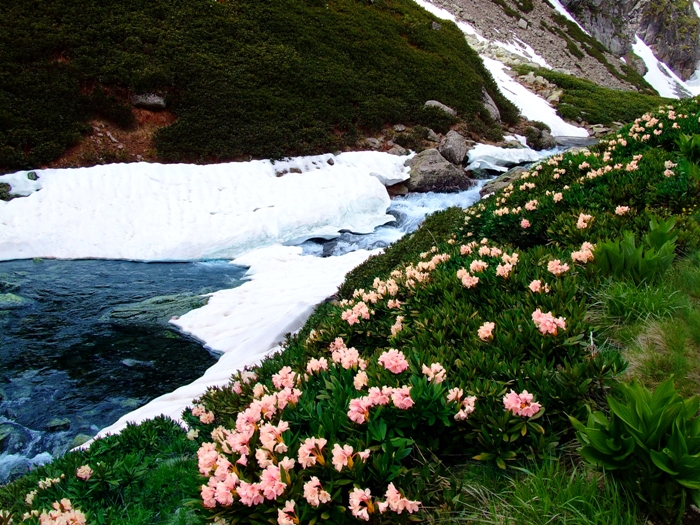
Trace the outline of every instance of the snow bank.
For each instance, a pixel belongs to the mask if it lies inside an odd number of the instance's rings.
[[[239,287],[214,293],[205,307],[189,312],[172,323],[183,331],[203,341],[207,347],[223,354],[217,363],[207,370],[204,375],[192,383],[153,400],[121,418],[117,422],[101,431],[96,437],[117,433],[129,422],[138,423],[162,414],[179,421],[183,410],[192,404],[192,400],[204,394],[207,387],[227,385],[232,374],[246,366],[259,363],[264,357],[278,350],[285,334],[299,329],[311,314],[318,303],[334,293],[346,273],[379,251],[358,251],[337,257],[320,258],[301,255],[302,249],[298,247],[271,246],[248,254],[235,260],[234,264],[251,266],[247,274],[250,280]]]
[[[590,36],[590,33],[584,28],[578,22],[566,9],[561,3],[560,0],[549,0],[549,2],[554,8],[558,12],[565,17],[570,21],[574,23],[585,33]]]
[[[491,73],[499,88],[505,97],[518,107],[521,113],[530,120],[536,120],[546,123],[550,128],[553,136],[587,137],[588,133],[584,128],[580,128],[566,122],[557,115],[555,109],[544,99],[533,93],[509,76],[505,71],[510,69],[502,63],[484,56],[482,56],[485,66]]]
[[[680,99],[700,94],[700,86],[695,83],[687,83],[682,80],[662,62],[657,59],[651,49],[639,36],[635,35],[635,42],[632,47],[635,54],[642,58],[648,70],[644,77],[645,80],[664,97]]]
[[[468,152],[468,161],[467,170],[484,169],[506,172],[511,167],[520,164],[534,162],[551,155],[551,151],[538,152],[529,148],[505,148],[484,144],[477,144],[473,149]]]
[[[355,152],[311,157],[300,157],[274,163],[267,160],[210,165],[115,164],[88,168],[36,170],[38,181],[28,180],[26,171],[0,177],[0,182],[9,182],[13,192],[30,196],[0,203],[0,260],[40,257],[69,258],[101,258],[161,261],[209,258],[232,258],[254,249],[277,243],[296,243],[312,237],[336,237],[341,229],[365,234],[394,219],[385,213],[391,201],[380,180],[388,184],[408,179],[408,169],[403,165],[406,158],[378,152]]]

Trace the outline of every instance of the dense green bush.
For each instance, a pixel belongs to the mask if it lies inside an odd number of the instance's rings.
[[[680,523],[690,498],[696,505],[700,505],[700,420],[697,416],[700,405],[700,399],[696,396],[684,401],[675,390],[672,377],[657,387],[653,393],[638,384],[619,385],[624,398],[620,401],[609,397],[610,419],[602,412],[590,413],[586,426],[572,417],[572,422],[577,430],[577,436],[582,445],[580,452],[586,460],[608,471],[641,500],[652,511],[653,515],[668,523]]]
[[[98,115],[127,127],[134,125],[126,104],[131,93],[155,92],[163,95],[179,120],[157,133],[156,142],[159,157],[173,161],[223,160],[246,154],[269,157],[333,150],[355,140],[361,130],[375,130],[389,123],[424,124],[443,131],[453,119],[423,107],[425,100],[436,99],[452,107],[468,122],[484,118],[487,126],[494,126],[480,102],[484,88],[496,102],[506,123],[517,119],[518,110],[502,96],[476,53],[470,49],[457,25],[441,20],[441,30],[431,29],[435,18],[409,0],[328,0],[235,1],[187,0],[178,1],[8,0],[0,5],[0,170],[34,167],[52,160],[79,139],[89,116]]]

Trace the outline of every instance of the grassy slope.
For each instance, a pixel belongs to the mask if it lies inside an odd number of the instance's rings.
[[[301,0],[216,2],[209,0],[105,0],[7,0],[0,5],[0,171],[37,166],[56,158],[84,132],[87,120],[94,114],[127,127],[135,123],[127,103],[130,93],[163,92],[179,120],[156,136],[159,157],[168,160],[230,159],[243,154],[268,157],[333,149],[355,140],[360,132],[399,122],[444,126],[444,117],[421,106],[427,99],[437,99],[449,105],[482,130],[493,125],[480,101],[484,86],[497,103],[507,123],[517,117],[517,110],[499,93],[491,77],[454,24],[440,20],[441,30],[431,29],[435,18],[408,0]]]
[[[699,229],[695,208],[700,188],[675,150],[670,118],[659,115],[667,131],[642,142],[626,135],[627,145],[601,145],[595,155],[567,155],[533,171],[532,188],[518,186],[467,211],[449,210],[430,219],[413,237],[418,244],[397,245],[348,275],[344,296],[356,285],[366,287],[372,275],[383,277],[393,267],[403,273],[397,277],[404,327],[395,337],[388,334],[398,312],[376,303],[370,320],[350,326],[339,317],[347,305],[328,303],[321,306],[298,335],[289,339],[286,351],[265,361],[257,371],[260,381],[273,390],[271,377],[284,365],[303,372],[310,357],[328,357],[328,343],[339,337],[359,350],[368,361],[370,385],[412,385],[413,409],[372,408],[369,422],[359,426],[347,419],[348,400],[360,396],[352,383],[356,371],[335,367],[301,382],[302,398],[282,412],[292,429],[283,435],[292,458],[304,436],[325,436],[332,443],[351,443],[357,451],[369,446],[372,460],[337,474],[327,467],[292,471],[292,487],[284,497],[295,497],[302,520],[327,519],[303,502],[300,493],[302,480],[316,474],[333,495],[336,506],[329,508],[333,523],[353,522],[346,510],[348,480],[380,497],[391,479],[410,497],[420,497],[427,512],[420,519],[473,521],[475,505],[479,505],[479,519],[545,522],[563,508],[569,524],[609,523],[609,508],[615,508],[617,523],[632,524],[644,518],[610,480],[600,478],[601,491],[587,481],[592,474],[578,467],[570,471],[530,463],[527,457],[571,455],[571,432],[566,414],[585,414],[585,404],[597,405],[624,368],[619,350],[606,343],[612,335],[625,342],[624,324],[654,321],[649,316],[688,326],[684,344],[698,345],[697,309],[694,305],[700,273],[697,257],[682,261],[660,281],[641,288],[597,273],[594,264],[574,264],[569,255],[585,241],[595,242],[620,237],[622,231],[647,232],[650,216],[676,217],[679,251],[689,253],[698,249]],[[40,508],[64,494],[91,515],[124,505],[158,523],[185,518],[177,495],[156,511],[148,496],[154,489],[143,478],[118,473],[102,477],[119,497],[108,499],[85,491],[72,470],[85,461],[94,466],[106,448],[111,452],[103,460],[113,462],[134,452],[114,437],[104,447],[89,451],[92,457],[71,455],[0,490],[0,506],[22,512],[28,510],[21,497],[44,476],[65,472],[67,480],[41,495]],[[230,388],[210,391],[201,402],[217,417],[213,425],[204,425],[188,414],[189,423],[200,430],[199,441],[208,441],[213,426],[234,427],[236,416],[252,399],[252,383],[239,395]],[[504,413],[500,398],[510,388],[530,390],[546,408],[535,424]],[[487,237],[489,246],[519,253],[519,261],[508,280],[495,275],[496,257],[460,254],[460,245]],[[669,365],[686,391],[697,390],[697,345],[677,351],[668,343]],[[456,408],[445,400],[446,389],[456,385],[478,398],[475,410],[464,423],[452,420]],[[424,284],[409,286],[405,280],[406,265],[428,260],[435,253],[450,253],[450,260],[437,265]],[[537,307],[566,318],[566,328],[554,336],[543,336],[533,327],[529,314]],[[236,504],[224,513],[246,522],[262,523],[277,515],[275,502],[254,509]],[[376,358],[390,346],[404,350],[410,362],[408,371],[395,376],[377,364]],[[465,289],[454,274],[478,257],[490,262],[475,289]],[[697,101],[680,104],[690,118],[676,119],[685,133],[699,132]],[[441,362],[448,371],[444,384],[427,383],[420,365]],[[193,457],[183,433],[161,428],[166,444],[181,443],[186,457]],[[183,492],[197,499],[195,464],[182,477]],[[496,322],[493,341],[482,341],[475,332],[485,320]],[[547,263],[557,257],[572,267],[560,278],[548,272]],[[507,460],[528,470],[511,472],[512,481],[494,473]],[[535,277],[551,285],[551,293],[534,294],[526,287]],[[238,471],[246,479],[256,479],[257,464],[253,461]],[[581,229],[575,225],[581,212],[594,216],[588,227]],[[656,374],[658,359],[652,344],[645,355]],[[611,173],[587,178],[591,170],[617,164]],[[130,440],[143,440],[149,426],[134,428]],[[679,162],[670,178],[663,175],[666,161]],[[477,453],[485,463],[458,468]],[[684,293],[686,298],[667,300],[669,287]],[[497,208],[524,207],[514,214],[493,214]],[[637,366],[636,372],[653,385],[654,376]],[[624,217],[614,213],[620,204],[632,208]],[[436,250],[425,255],[415,253],[432,242]],[[677,328],[672,325],[661,333],[679,338]],[[145,455],[153,463],[161,460],[151,448]],[[626,170],[635,155],[640,155],[637,169]],[[526,202],[538,200],[535,211],[524,210]],[[390,522],[405,522],[405,516],[389,515]],[[524,216],[532,223],[524,230],[519,223]],[[562,192],[562,200],[553,202],[553,192]],[[403,459],[404,445],[413,452]],[[632,329],[644,333],[649,324]],[[607,148],[611,160],[602,159]],[[627,314],[635,304],[638,313]]]

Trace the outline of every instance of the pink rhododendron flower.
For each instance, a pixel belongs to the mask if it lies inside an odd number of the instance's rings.
[[[460,403],[463,395],[463,391],[461,388],[455,387],[448,391],[447,400],[449,402],[451,402]]]
[[[510,411],[515,415],[527,417],[531,417],[538,413],[541,408],[540,404],[536,402],[533,402],[533,395],[524,390],[522,393],[518,394],[512,389],[509,393],[504,396],[503,401],[505,409]]]
[[[370,489],[364,489],[364,491],[358,488],[354,488],[350,495],[350,503],[348,507],[356,518],[369,521],[369,511],[373,512],[374,508],[372,502]]]
[[[479,278],[471,275],[463,268],[457,272],[457,276],[462,282],[463,286],[467,288],[471,288],[475,286],[479,283]]]
[[[538,204],[538,200],[534,199],[525,204],[525,209],[529,211],[532,211],[536,209]]]
[[[507,264],[514,266],[518,263],[519,257],[518,253],[514,253],[510,255],[504,253],[502,257],[502,261]]]
[[[559,259],[556,259],[549,262],[547,267],[548,271],[557,276],[561,275],[569,270],[569,266],[565,262],[563,265]]]
[[[626,206],[617,206],[615,210],[615,214],[619,216],[622,216],[628,213],[630,209],[630,207]]]
[[[296,373],[292,371],[291,367],[285,366],[277,373],[272,376],[272,380],[274,385],[276,389],[288,388],[292,388],[295,386],[296,378]]]
[[[534,293],[539,293],[543,292],[545,293],[549,293],[549,287],[547,283],[543,285],[541,281],[539,280],[533,280],[528,286],[530,290]]]
[[[526,229],[530,227],[531,225],[530,221],[526,219],[522,219],[520,224],[521,228]]]
[[[398,374],[408,369],[408,363],[403,353],[395,349],[390,349],[389,351],[383,352],[377,361],[388,370],[396,374]]]
[[[328,503],[331,499],[330,494],[324,490],[317,476],[312,476],[308,482],[304,484],[304,497],[309,504],[317,508],[322,503]]]
[[[361,370],[355,376],[353,382],[354,386],[356,390],[360,390],[368,385],[368,377],[366,372]]]
[[[586,263],[594,259],[593,251],[596,247],[594,245],[588,242],[584,242],[581,247],[580,251],[576,251],[571,253],[572,260],[576,262]]]
[[[219,481],[216,486],[215,495],[216,502],[223,506],[229,506],[233,504],[233,495],[232,491],[235,489],[238,482],[238,477],[234,474],[233,474],[226,477],[223,481]]]
[[[39,516],[39,522],[43,525],[86,525],[86,517],[82,511],[73,508],[69,499],[64,498],[57,502],[53,502],[53,510],[48,512],[44,511]],[[8,524],[12,522],[8,517]]]
[[[557,335],[558,328],[565,330],[566,328],[565,318],[561,317],[555,319],[551,312],[546,313],[542,313],[538,307],[532,315],[533,322],[542,334],[546,334]]]
[[[399,300],[390,299],[387,304],[388,308],[392,309],[396,308],[396,309],[400,308],[401,304]]]
[[[259,484],[260,489],[266,499],[273,500],[280,496],[284,491],[287,485],[281,479],[281,475],[280,468],[276,466],[267,466],[262,472]]]
[[[262,469],[266,468],[266,467],[275,464],[272,460],[271,453],[264,449],[256,449],[255,456],[259,466]]]
[[[461,408],[458,413],[454,417],[454,419],[459,421],[462,420],[466,420],[471,413],[475,411],[475,406],[476,396],[467,396],[461,403]]]
[[[279,467],[287,472],[289,472],[293,469],[295,464],[295,460],[286,456],[280,461],[279,462]]]
[[[266,387],[260,383],[258,383],[254,386],[253,390],[253,394],[255,399],[257,399],[263,396],[266,392]]]
[[[485,262],[480,260],[475,260],[471,262],[470,267],[470,271],[474,273],[478,273],[483,271],[488,268],[489,265]]]
[[[553,198],[554,202],[560,202],[563,198],[563,194],[560,192],[556,193],[554,193]]]
[[[513,264],[504,263],[506,264],[499,264],[496,269],[496,275],[505,279],[507,279],[509,276],[513,268]]]
[[[401,495],[399,491],[395,488],[394,484],[390,482],[385,496],[386,502],[376,502],[380,513],[384,513],[388,509],[399,514],[401,514],[404,510],[410,513],[418,512],[421,501],[411,501]]]
[[[201,495],[203,502],[203,506],[207,508],[214,508],[216,505],[215,493],[215,489],[206,485],[201,485]]]
[[[359,353],[355,348],[344,348],[346,347],[333,351],[332,356],[333,361],[340,364],[343,368],[348,369],[354,368],[360,366],[362,369],[363,360],[360,358]]]
[[[350,420],[356,423],[361,424],[365,423],[369,417],[369,409],[373,404],[365,397],[350,400],[347,414]]]
[[[299,520],[296,515],[295,510],[295,500],[288,500],[282,509],[278,509],[278,520],[277,518],[278,525],[295,525],[299,523]]]
[[[259,438],[263,448],[272,452],[282,452],[286,451],[286,446],[280,447],[280,444],[284,445],[282,438],[282,434],[289,429],[289,425],[286,421],[281,421],[276,426],[270,423],[267,423],[260,427],[260,431]]]
[[[302,393],[299,389],[284,388],[284,389],[276,393],[278,408],[282,411],[289,403],[296,404],[298,401]]]
[[[480,339],[484,341],[492,340],[493,336],[493,331],[495,327],[495,322],[485,322],[478,330],[477,334]]]
[[[259,484],[241,481],[237,489],[238,495],[242,504],[249,506],[258,505],[263,503],[264,499],[261,493],[261,489]]]
[[[330,351],[332,352],[347,348],[345,344],[342,339],[343,338],[337,337],[330,345]]]
[[[76,469],[76,476],[80,479],[84,480],[85,481],[89,480],[93,473],[93,471],[89,465],[84,465]]]
[[[328,361],[323,357],[319,359],[312,358],[307,365],[306,371],[311,374],[322,371],[328,370]]]
[[[312,437],[306,439],[301,445],[298,452],[298,460],[303,469],[305,469],[316,464],[317,462],[321,465],[325,465],[325,460],[322,453],[323,449],[327,443],[327,440],[323,438],[316,438]]]
[[[489,256],[491,251],[489,247],[487,246],[481,246],[478,251],[479,256]]]
[[[394,406],[400,409],[410,409],[414,404],[414,402],[410,396],[411,387],[407,386],[402,386],[402,387],[394,389],[391,396]]]
[[[242,386],[240,381],[235,381],[232,386],[232,390],[237,394],[242,394]]]
[[[374,387],[370,388],[368,394],[365,399],[367,399],[371,406],[380,406],[388,404],[394,389],[387,386],[383,386],[382,388]]]
[[[361,301],[355,305],[352,309],[345,310],[341,315],[341,319],[347,321],[349,325],[352,325],[359,322],[360,318],[367,320],[370,318],[370,313],[369,309],[365,303]]]
[[[423,374],[427,376],[429,382],[433,382],[436,384],[440,384],[445,380],[446,376],[446,371],[442,365],[438,363],[432,363],[429,369],[424,363],[422,366],[422,370]]]
[[[593,216],[588,214],[580,213],[578,220],[576,225],[578,229],[584,229],[588,227],[590,222],[593,218]]]
[[[339,473],[343,467],[348,466],[352,467],[353,447],[347,444],[342,447],[336,443],[332,451],[332,463],[335,468]]]
[[[395,337],[397,333],[401,331],[403,328],[402,322],[404,318],[404,316],[397,316],[396,322],[392,325],[391,330],[392,337]]]
[[[216,464],[219,456],[214,443],[203,443],[199,449],[197,454],[198,456],[198,465],[200,473],[205,476],[209,476],[211,471]]]

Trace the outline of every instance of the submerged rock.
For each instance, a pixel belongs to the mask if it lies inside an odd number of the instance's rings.
[[[427,149],[405,162],[411,168],[410,177],[405,183],[409,191],[418,192],[447,192],[464,190],[473,186],[474,182],[460,169],[456,167],[447,160],[435,149]]]
[[[100,321],[109,322],[119,325],[127,325],[168,326],[169,320],[174,316],[180,316],[192,310],[200,308],[208,303],[209,297],[187,293],[173,295],[161,296],[148,299],[144,301],[128,305],[116,307],[101,317]]]
[[[0,294],[0,310],[7,310],[12,309],[23,308],[31,305],[34,302],[31,300],[23,297],[12,293],[7,293],[5,294]]]

